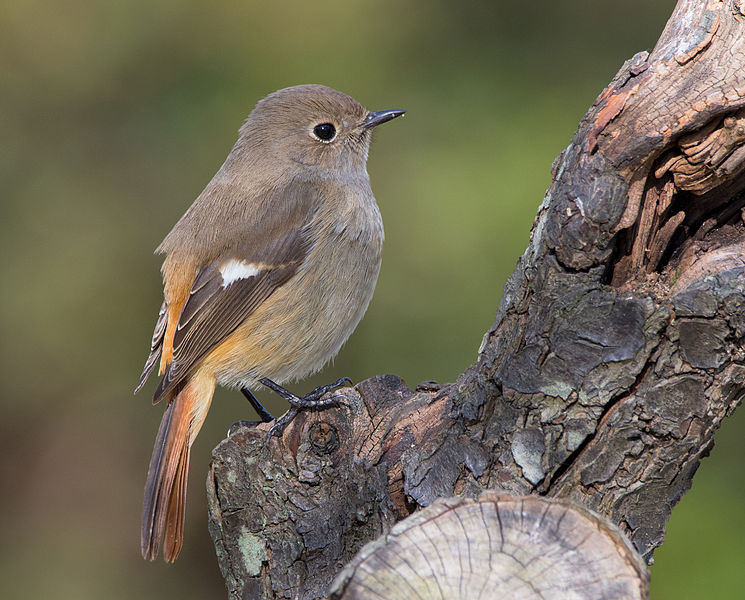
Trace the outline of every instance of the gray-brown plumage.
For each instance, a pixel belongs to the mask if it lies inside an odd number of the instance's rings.
[[[237,387],[253,387],[264,377],[279,383],[304,377],[322,367],[335,355],[359,322],[371,299],[380,266],[383,226],[365,168],[372,127],[404,113],[398,110],[369,112],[350,96],[321,85],[305,85],[279,90],[259,102],[240,130],[240,136],[220,170],[157,249],[166,255],[162,269],[165,299],[154,332],[150,354],[137,389],[141,388],[157,363],[162,377],[153,401],[167,398],[168,404],[157,436],[146,483],[142,530],[142,553],[147,559],[157,558],[162,540],[165,560],[174,561],[181,547],[189,450],[206,416],[216,384]]]

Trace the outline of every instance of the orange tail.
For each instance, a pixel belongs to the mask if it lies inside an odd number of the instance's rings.
[[[215,385],[215,379],[197,372],[168,404],[159,427],[148,471],[144,499],[141,538],[141,549],[143,557],[150,560],[157,558],[162,542],[164,559],[171,563],[177,558],[183,543],[184,518],[190,448],[203,423],[210,405]]]

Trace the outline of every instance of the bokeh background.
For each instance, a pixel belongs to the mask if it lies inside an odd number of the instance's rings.
[[[533,2],[400,0],[282,1],[129,0],[124,2],[6,0],[0,8],[0,376],[0,541],[0,597],[77,599],[220,598],[226,595],[207,532],[204,480],[210,453],[233,421],[254,416],[239,393],[220,391],[192,456],[185,548],[175,566],[141,561],[138,544],[141,494],[152,442],[163,407],[149,405],[154,382],[138,397],[132,397],[161,299],[159,260],[151,252],[221,164],[243,119],[260,97],[280,87],[307,82],[324,83],[350,93],[372,109],[406,107],[408,116],[378,130],[368,166],[387,232],[382,273],[369,313],[335,362],[317,378],[298,385],[299,392],[345,374],[357,381],[379,373],[396,372],[412,386],[423,380],[451,381],[474,360],[481,337],[492,321],[505,279],[526,246],[532,220],[549,180],[550,163],[571,138],[579,119],[627,57],[653,46],[675,3],[671,0]],[[652,581],[654,599],[739,597],[745,584],[745,415],[741,409],[720,431],[712,458],[705,460],[692,488],[672,514],[666,544],[657,552]],[[262,396],[274,411],[282,410],[271,397]]]

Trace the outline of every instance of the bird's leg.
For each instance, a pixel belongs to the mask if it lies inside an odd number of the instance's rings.
[[[232,424],[228,430],[227,435],[229,437],[240,427],[257,425],[258,424],[272,421],[276,418],[264,407],[247,387],[242,387],[241,391],[257,413],[261,420],[261,421],[240,420]]]
[[[264,407],[247,387],[242,387],[241,391],[259,416],[262,422],[270,422],[276,418]]]
[[[339,401],[339,396],[334,396],[324,399],[323,396],[329,392],[347,383],[351,386],[352,382],[349,377],[344,377],[332,383],[324,386],[319,386],[303,397],[299,397],[267,378],[260,379],[261,383],[279,395],[291,405],[289,410],[281,417],[276,422],[270,429],[266,439],[268,439],[276,433],[281,433],[301,409],[316,408],[323,408],[337,404]]]

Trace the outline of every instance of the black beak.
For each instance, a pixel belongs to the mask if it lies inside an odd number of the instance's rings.
[[[362,124],[362,128],[369,129],[403,115],[407,111],[398,109],[388,109],[390,110],[373,111],[369,112],[366,118]]]

